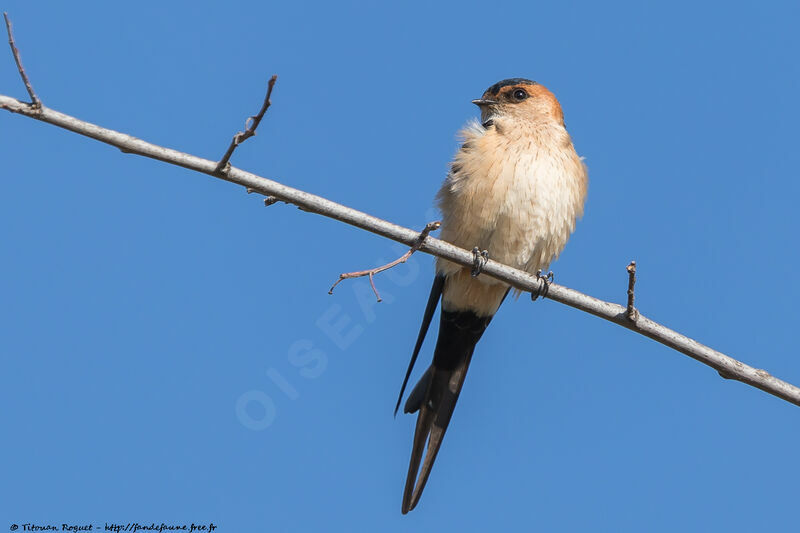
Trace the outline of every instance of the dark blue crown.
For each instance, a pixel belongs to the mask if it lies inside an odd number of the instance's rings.
[[[486,92],[496,96],[500,90],[504,87],[521,84],[535,85],[536,82],[528,79],[522,78],[511,78],[500,81],[488,88]]]

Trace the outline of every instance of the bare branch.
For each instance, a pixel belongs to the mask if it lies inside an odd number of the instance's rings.
[[[634,287],[636,280],[636,262],[632,260],[626,268],[629,275],[627,295],[627,303],[626,314],[629,320],[635,322],[638,317],[638,312],[634,306]]]
[[[333,285],[327,293],[332,294],[334,289],[342,280],[347,279],[369,276],[370,283],[378,302],[382,301],[379,293],[374,283],[374,275],[389,269],[399,264],[406,262],[414,252],[418,250],[430,232],[438,229],[441,225],[441,221],[435,221],[427,224],[420,234],[415,244],[404,254],[399,258],[387,264],[372,269],[347,273],[340,274],[339,278]]]
[[[223,174],[217,171],[217,162],[149,143],[129,135],[100,127],[42,106],[41,109],[7,96],[0,95],[0,108],[60,127],[116,147],[126,153],[131,153],[173,164],[250,188],[257,192],[297,206],[302,210],[323,215],[413,247],[421,237],[419,233],[315,195],[282,184],[233,167]],[[597,299],[566,287],[551,283],[547,287],[547,298],[602,318],[637,332],[693,358],[713,368],[726,377],[743,382],[796,405],[800,406],[800,388],[772,376],[764,370],[756,369],[657,323],[640,314],[635,322],[629,321],[626,307]],[[483,268],[482,273],[505,282],[518,289],[528,292],[540,291],[540,281],[536,276],[490,260]],[[473,265],[473,253],[429,236],[418,246],[420,251],[446,259],[469,268]]]
[[[271,104],[271,94],[277,79],[277,75],[273,75],[268,82],[267,92],[260,111],[255,115],[248,118],[245,125],[245,131],[235,134],[226,152],[217,164],[217,171],[224,173],[229,165],[230,158],[237,147],[246,140],[255,135],[257,128]]]
[[[10,46],[20,75],[30,97],[34,108],[41,108],[41,102],[35,93],[21,61],[19,51],[16,46],[12,30],[12,26],[8,15],[5,11],[3,14],[4,18]]]

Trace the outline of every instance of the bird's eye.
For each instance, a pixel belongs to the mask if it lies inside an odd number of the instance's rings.
[[[521,89],[517,89],[513,91],[512,95],[514,100],[519,101],[525,100],[529,96],[525,90]]]

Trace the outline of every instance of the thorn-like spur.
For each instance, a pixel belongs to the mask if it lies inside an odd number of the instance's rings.
[[[629,320],[633,322],[636,322],[638,318],[638,311],[634,306],[634,299],[635,297],[634,288],[636,280],[636,261],[631,261],[629,265],[626,267],[629,277],[627,296],[627,301],[626,314]]]
[[[472,251],[473,255],[473,266],[471,272],[471,277],[477,277],[481,273],[483,268],[488,261],[489,255],[488,250],[479,251],[481,250],[477,247],[474,247]]]
[[[531,300],[536,301],[539,297],[546,298],[548,293],[550,284],[554,281],[554,274],[551,270],[547,275],[542,274],[542,270],[540,268],[536,273],[536,277],[539,283],[538,288],[534,291],[531,292]]]

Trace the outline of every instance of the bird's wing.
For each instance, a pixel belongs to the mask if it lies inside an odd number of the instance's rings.
[[[395,417],[401,402],[411,373],[416,361],[433,316],[440,299],[444,285],[445,277],[441,274],[437,274],[434,279],[416,343],[399,395],[394,412]]]

